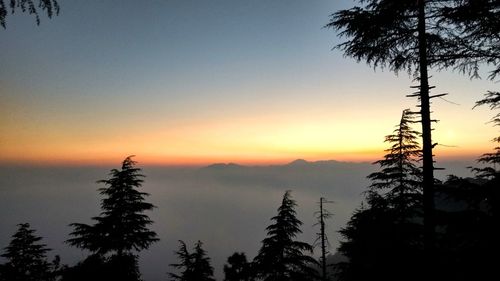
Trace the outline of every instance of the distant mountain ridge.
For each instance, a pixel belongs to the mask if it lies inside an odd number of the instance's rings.
[[[228,169],[249,168],[253,168],[274,167],[295,167],[314,166],[337,165],[355,165],[357,164],[362,165],[371,164],[368,162],[353,162],[333,160],[326,160],[308,161],[304,159],[297,159],[287,163],[283,164],[263,165],[244,165],[232,162],[226,163],[214,163],[207,166],[202,167],[201,169]]]

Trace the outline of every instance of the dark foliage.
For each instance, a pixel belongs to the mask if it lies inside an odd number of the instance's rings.
[[[304,252],[312,253],[313,247],[309,244],[295,240],[296,236],[301,232],[300,227],[303,223],[297,219],[295,209],[296,203],[291,197],[289,190],[284,194],[281,206],[278,209],[278,214],[271,219],[275,222],[266,228],[268,235],[262,242],[262,246],[258,254],[253,261],[257,276],[259,278],[266,281],[296,281],[315,280],[318,276],[317,271],[312,267],[318,265],[317,261],[309,255],[304,254]]]
[[[480,64],[485,64],[493,66],[488,78],[493,79],[500,74],[500,2],[496,0],[462,0],[458,1],[453,1],[454,6],[443,6],[443,17],[440,22],[441,26],[449,28],[447,35],[450,39],[451,44],[447,48],[448,52],[444,52],[436,58],[442,61],[452,61],[457,69],[474,77],[479,77],[478,70]]]
[[[19,227],[17,231],[12,237],[10,244],[5,248],[5,252],[1,256],[7,259],[7,263],[3,264],[0,268],[0,280],[5,281],[51,281],[55,280],[58,273],[59,266],[58,257],[52,262],[47,261],[47,254],[50,250],[43,244],[39,243],[42,238],[35,235],[35,230],[31,229],[29,223],[23,223],[18,225]]]
[[[83,261],[72,267],[66,267],[62,272],[62,276],[61,281],[85,281],[89,280],[98,281],[108,281],[112,280],[129,281],[137,281],[141,280],[138,265],[137,256],[129,254],[119,256],[115,255],[108,258],[104,257],[101,255],[92,255],[88,257]]]
[[[383,159],[373,163],[380,165],[381,171],[373,173],[367,177],[373,181],[366,195],[368,205],[357,210],[348,223],[340,232],[345,240],[340,243],[339,252],[344,256],[348,258],[348,262],[342,262],[336,265],[337,277],[341,280],[417,280],[422,279],[421,271],[423,256],[422,223],[422,197],[421,174],[415,163],[420,159],[420,148],[416,142],[419,133],[411,129],[412,117],[411,112],[404,110],[399,124],[392,135],[388,135],[385,140],[392,145]]]
[[[389,143],[391,147],[385,150],[387,153],[382,160],[375,161],[374,164],[380,165],[381,171],[372,173],[368,177],[372,182],[370,186],[369,193],[376,193],[384,197],[390,207],[398,210],[404,214],[406,209],[413,209],[421,207],[422,183],[422,173],[420,169],[417,165],[421,157],[421,149],[418,143],[420,133],[411,127],[414,122],[414,114],[408,109],[403,111],[400,122],[392,134],[385,137],[385,142]]]
[[[85,276],[84,272],[90,271],[91,276],[98,276],[121,276],[119,280],[127,280],[134,281],[141,280],[137,262],[137,256],[132,252],[145,249],[158,240],[155,232],[147,228],[153,222],[143,212],[153,209],[153,205],[144,201],[149,194],[137,191],[143,181],[140,169],[133,166],[137,163],[128,156],[123,162],[121,170],[113,169],[110,174],[111,179],[98,181],[100,183],[104,183],[107,187],[99,189],[101,195],[106,196],[101,201],[101,212],[100,216],[92,218],[96,223],[92,225],[77,223],[70,224],[74,229],[70,235],[74,237],[66,241],[71,245],[90,251],[94,254],[85,261],[70,269],[66,273],[66,280],[80,276]]]
[[[341,10],[331,15],[331,21],[325,26],[338,30],[341,37],[349,39],[335,47],[341,50],[348,56],[352,57],[358,61],[364,61],[375,67],[386,67],[395,72],[404,71],[412,72],[418,68],[420,60],[418,30],[419,2],[424,2],[426,51],[428,66],[440,68],[454,67],[472,76],[476,76],[480,63],[494,64],[497,68],[492,74],[492,78],[498,73],[499,53],[500,13],[498,0],[437,0],[425,1],[403,0],[354,0],[361,5],[345,10]]]
[[[498,234],[499,222],[494,212],[498,207],[498,193],[493,192],[499,185],[493,186],[495,180],[475,179],[466,179],[450,176],[446,182],[437,188],[437,203],[438,246],[440,275],[441,279],[454,280],[487,280],[496,274],[496,261],[490,257],[495,256],[499,250]]]
[[[251,264],[247,261],[246,254],[242,253],[235,252],[234,254],[228,257],[227,262],[224,266],[224,281],[248,281],[253,280],[253,276]]]
[[[6,18],[9,12],[9,10],[12,15],[17,9],[24,13],[28,13],[35,16],[36,22],[38,26],[40,23],[39,13],[44,11],[50,19],[53,16],[58,14],[60,9],[58,2],[55,0],[0,0],[0,25],[4,28],[6,28]],[[7,4],[4,2],[8,2]]]
[[[132,250],[139,251],[145,249],[158,240],[156,233],[147,228],[153,222],[142,212],[154,209],[153,205],[144,201],[148,194],[137,190],[142,184],[144,175],[140,174],[140,169],[133,166],[137,163],[130,158],[132,157],[127,157],[123,162],[121,170],[113,169],[110,174],[111,179],[98,181],[100,183],[104,183],[107,187],[99,189],[101,195],[106,196],[101,201],[101,209],[103,210],[100,216],[91,218],[97,223],[91,225],[76,223],[70,224],[75,229],[70,235],[74,237],[66,241],[71,245],[99,254],[116,253],[117,255],[130,254]]]
[[[440,69],[453,68],[477,78],[480,64],[490,64],[495,67],[489,77],[493,79],[499,72],[500,55],[499,57],[500,2],[495,0],[356,0],[360,5],[349,9],[339,11],[331,15],[331,21],[325,26],[337,30],[346,41],[335,47],[358,61],[364,61],[375,68],[387,68],[394,72],[407,71],[419,79],[418,92],[410,96],[418,97],[422,130],[422,169],[424,240],[427,265],[425,267],[427,279],[433,278],[436,253],[436,234],[434,170],[432,131],[432,123],[430,105],[431,101],[428,68]]]
[[[494,149],[495,151],[491,153],[485,153],[477,160],[481,163],[488,165],[490,165],[484,168],[478,168],[472,169],[477,173],[479,177],[493,179],[497,178],[497,181],[499,181],[500,175],[500,136],[493,138],[493,142],[497,143],[497,145]],[[475,107],[485,105],[489,106],[491,110],[500,110],[500,92],[491,92],[491,91],[486,94],[484,99],[481,100],[476,103]],[[496,126],[500,126],[500,113],[497,113],[490,121]]]
[[[346,227],[339,231],[345,239],[337,250],[348,258],[348,262],[341,262],[334,267],[339,280],[425,280],[421,274],[422,262],[421,227],[417,224],[410,221],[401,221],[398,211],[389,207],[386,200],[380,197],[376,200],[372,199],[372,205],[357,210],[351,218]]]
[[[184,242],[180,240],[180,244],[179,250],[175,252],[179,260],[179,263],[169,265],[181,271],[178,273],[169,273],[171,280],[188,281],[216,281],[213,277],[213,268],[210,264],[210,258],[206,256],[206,251],[202,247],[202,242],[198,240],[192,253],[189,252]]]

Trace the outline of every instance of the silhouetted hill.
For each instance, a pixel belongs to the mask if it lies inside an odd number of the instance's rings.
[[[215,163],[208,166],[202,168],[202,169],[213,170],[220,170],[233,169],[237,169],[243,167],[245,167],[244,166],[234,163],[230,162],[232,163]]]
[[[310,164],[312,162],[309,162],[303,159],[297,159],[287,164],[287,166],[302,166]]]

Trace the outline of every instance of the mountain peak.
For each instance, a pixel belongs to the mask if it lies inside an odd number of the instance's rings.
[[[293,161],[288,164],[288,165],[293,166],[301,166],[309,164],[310,162],[307,161],[303,159],[297,159]]]
[[[230,162],[232,163],[215,163],[205,167],[205,168],[214,169],[224,169],[233,168],[237,168],[244,167],[238,164],[234,163]]]

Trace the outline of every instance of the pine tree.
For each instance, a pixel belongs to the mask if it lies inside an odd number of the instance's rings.
[[[179,259],[179,263],[169,265],[180,270],[180,274],[173,273],[169,273],[171,280],[188,281],[216,281],[213,278],[213,268],[210,264],[210,258],[206,256],[206,251],[202,247],[202,242],[198,241],[195,246],[193,253],[189,252],[186,245],[184,241],[180,240],[180,244],[179,250],[175,252]]]
[[[194,251],[192,255],[193,265],[193,280],[202,281],[216,281],[213,277],[213,272],[214,270],[210,263],[210,258],[206,255],[206,251],[202,247],[202,242],[198,241],[195,246]]]
[[[490,66],[489,79],[494,80],[500,73],[500,37],[497,35],[500,34],[500,2],[496,0],[463,0],[459,1],[454,1],[454,6],[450,7],[450,5],[444,7],[446,20],[442,21],[442,26],[453,26],[453,31],[447,34],[455,44],[449,45],[449,49],[441,55],[441,60],[453,60],[457,69],[474,77],[479,77],[479,67],[481,64]]]
[[[113,169],[110,173],[111,179],[97,181],[107,186],[99,189],[100,193],[105,198],[101,200],[101,207],[102,211],[100,216],[91,218],[96,222],[92,225],[77,223],[70,224],[74,229],[70,235],[74,237],[66,241],[71,245],[91,251],[95,255],[102,256],[109,255],[105,258],[100,256],[104,263],[102,267],[92,270],[100,273],[111,271],[114,276],[122,276],[121,280],[128,280],[132,281],[141,279],[137,264],[137,256],[133,253],[146,249],[153,243],[159,240],[155,232],[147,228],[152,222],[144,212],[155,208],[152,204],[145,202],[145,198],[148,194],[137,190],[142,184],[144,175],[140,174],[140,169],[134,167],[136,163],[130,155],[123,162],[121,170]],[[97,263],[87,263],[93,265]]]
[[[421,209],[421,174],[416,165],[420,155],[420,149],[416,141],[419,133],[413,130],[411,126],[413,116],[409,110],[404,110],[400,121],[393,134],[385,137],[391,145],[383,159],[373,163],[380,165],[381,170],[367,176],[373,181],[366,194],[367,204],[356,211],[346,226],[340,232],[344,239],[340,244],[339,251],[349,259],[337,266],[337,274],[340,280],[350,281],[359,280],[421,280],[422,253],[421,226],[422,216]]]
[[[53,263],[47,261],[47,253],[51,250],[44,244],[39,243],[42,238],[35,235],[35,230],[31,229],[29,223],[23,223],[18,225],[19,227],[16,233],[12,236],[12,240],[5,249],[5,253],[1,255],[3,257],[7,259],[7,263],[2,266],[0,272],[0,280],[11,281],[54,281],[56,276],[58,267],[58,256]]]
[[[498,12],[499,3],[495,0],[355,0],[361,5],[350,9],[339,11],[331,15],[331,20],[326,26],[337,30],[348,40],[336,46],[347,55],[359,61],[365,61],[373,67],[388,68],[396,73],[402,71],[413,72],[419,83],[417,94],[411,95],[419,98],[422,133],[423,191],[425,240],[428,263],[427,267],[428,279],[432,278],[435,253],[434,169],[433,152],[430,99],[441,95],[431,96],[428,69],[456,68],[463,72],[476,76],[479,63],[498,64],[500,60],[498,56],[498,32],[500,28]],[[490,77],[494,77],[499,73],[497,68]]]
[[[281,206],[278,209],[278,214],[271,219],[275,222],[266,228],[268,235],[262,242],[262,246],[258,254],[253,261],[258,279],[259,278],[266,281],[296,281],[313,280],[317,279],[317,270],[312,268],[317,265],[317,260],[303,253],[306,252],[312,253],[313,247],[309,244],[295,240],[296,236],[301,232],[300,227],[303,223],[296,218],[296,213],[295,209],[296,203],[291,197],[289,190],[284,194]]]
[[[39,10],[45,11],[48,17],[50,18],[54,15],[57,15],[59,12],[59,5],[56,0],[0,0],[0,24],[4,29],[6,26],[6,18],[10,9],[12,15],[16,10],[20,10],[22,12],[27,12],[35,17],[37,25],[40,25]],[[4,2],[8,1],[8,5]]]
[[[137,190],[142,184],[144,176],[140,172],[141,169],[133,167],[137,163],[129,156],[123,162],[121,170],[113,169],[110,174],[111,179],[98,181],[100,183],[104,183],[107,187],[99,189],[101,195],[106,197],[101,200],[101,207],[102,211],[100,216],[91,218],[97,223],[90,225],[78,223],[73,223],[74,230],[70,235],[74,237],[67,241],[70,245],[89,250],[94,253],[102,254],[113,253],[118,255],[129,254],[132,250],[139,251],[145,249],[158,240],[156,233],[147,228],[153,222],[143,212],[148,211],[154,208],[152,204],[145,202],[145,198],[148,194]]]
[[[422,174],[420,169],[417,164],[421,157],[421,150],[417,140],[421,134],[410,127],[414,122],[414,113],[407,109],[402,112],[401,120],[392,134],[385,137],[385,142],[389,143],[391,147],[385,150],[387,153],[382,160],[375,161],[374,164],[380,165],[381,171],[372,173],[368,177],[372,182],[370,186],[370,192],[375,193],[382,194],[390,205],[390,207],[398,209],[404,215],[407,209],[421,208],[422,182]]]
[[[480,178],[488,180],[482,187],[483,192],[486,198],[485,202],[489,212],[491,213],[491,223],[489,224],[492,230],[491,232],[496,239],[490,239],[494,251],[500,250],[500,243],[497,238],[500,236],[500,187],[500,136],[497,136],[492,140],[498,145],[494,148],[495,152],[486,153],[481,156],[478,161],[489,166],[474,169],[474,170]],[[486,94],[485,98],[477,102],[475,106],[488,105],[491,110],[500,110],[500,92],[491,92],[491,91]],[[500,113],[497,113],[490,121],[496,126],[500,126]]]
[[[478,160],[480,163],[492,165],[484,168],[474,169],[480,177],[485,178],[493,179],[500,176],[500,136],[493,138],[493,142],[497,143],[497,146],[494,148],[495,152],[483,154]],[[481,100],[476,103],[475,107],[484,105],[488,105],[491,110],[500,110],[500,92],[495,92],[489,91],[485,96],[485,98]],[[500,126],[500,113],[497,113],[490,121],[496,126]]]
[[[226,266],[224,264],[224,272],[225,276],[224,281],[248,281],[252,280],[251,263],[248,262],[245,254],[236,252],[234,254],[228,257]]]

